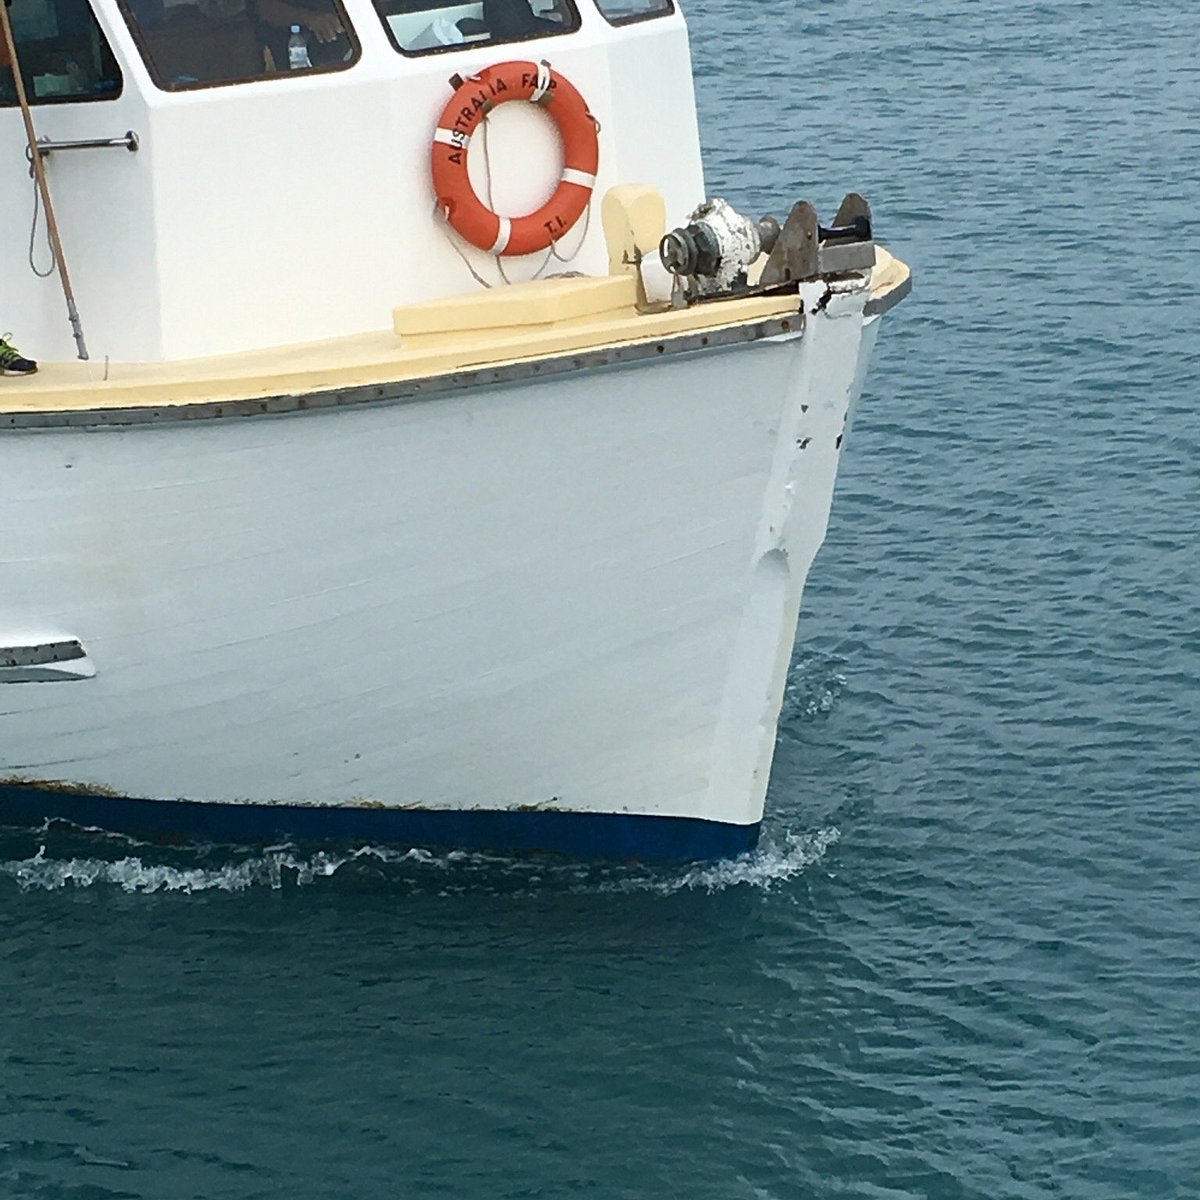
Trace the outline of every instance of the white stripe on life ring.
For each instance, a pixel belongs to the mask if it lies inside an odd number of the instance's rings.
[[[489,252],[493,254],[501,254],[507,248],[512,232],[512,224],[510,219],[498,215],[499,228],[496,240]]]
[[[471,135],[459,131],[449,130],[439,126],[435,128],[433,139],[434,143],[440,143],[463,149],[467,148],[471,139]]]
[[[594,187],[596,179],[595,175],[571,168],[564,168],[562,175],[562,181],[572,183],[590,189]]]

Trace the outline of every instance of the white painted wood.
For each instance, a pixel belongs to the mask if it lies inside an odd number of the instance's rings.
[[[86,644],[97,676],[79,684],[0,687],[0,776],[71,781],[142,798],[499,808],[539,804],[575,811],[651,813],[750,823],[759,819],[803,581],[825,530],[844,420],[861,372],[862,293],[810,316],[803,336],[395,405],[274,417],[81,430],[11,431],[0,438],[0,631],[70,634]]]

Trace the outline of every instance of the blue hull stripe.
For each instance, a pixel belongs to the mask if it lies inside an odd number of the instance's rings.
[[[150,801],[25,786],[0,785],[0,824],[35,824],[51,817],[128,834],[233,842],[346,840],[410,846],[493,850],[503,852],[545,851],[581,858],[656,861],[698,861],[733,857],[755,848],[760,828],[691,818],[546,811],[459,811]]]

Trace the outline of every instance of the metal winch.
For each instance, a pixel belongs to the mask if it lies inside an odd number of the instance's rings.
[[[689,218],[689,224],[666,234],[660,245],[660,253],[664,266],[674,275],[693,279],[700,294],[713,294],[726,291],[745,279],[747,269],[763,251],[772,247],[780,232],[778,222],[768,216],[758,223],[740,214],[722,198],[712,198],[696,209]]]
[[[721,198],[708,199],[690,215],[688,224],[666,234],[659,245],[662,264],[676,279],[675,304],[723,295],[778,290],[807,279],[870,270],[875,258],[869,205],[863,197],[852,192],[845,197],[831,228],[820,225],[815,208],[807,200],[796,203],[784,224],[769,214],[756,221],[743,215]],[[764,253],[767,258],[753,284],[750,279],[752,266]]]

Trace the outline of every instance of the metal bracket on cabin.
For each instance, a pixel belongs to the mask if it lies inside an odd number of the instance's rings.
[[[50,682],[82,680],[95,677],[96,669],[86,650],[77,639],[32,642],[20,639],[8,644],[0,640],[0,684],[13,683]]]
[[[61,151],[112,148],[123,148],[132,153],[136,153],[140,147],[140,139],[137,133],[131,130],[121,137],[111,138],[54,140],[45,137],[39,138],[37,143],[39,152],[42,158],[46,158],[52,153]],[[25,152],[27,160],[32,164],[32,153],[27,145]]]

